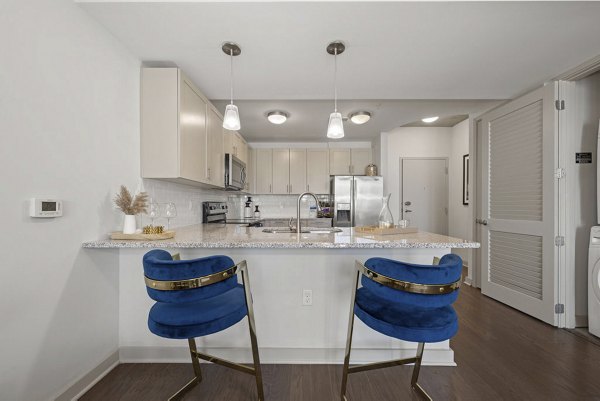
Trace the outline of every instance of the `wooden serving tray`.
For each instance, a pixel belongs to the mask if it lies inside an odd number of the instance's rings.
[[[159,234],[145,234],[141,233],[131,234],[124,234],[121,232],[112,232],[109,237],[114,240],[160,240],[173,238],[175,235],[175,231],[171,230],[172,231],[165,231]]]
[[[354,230],[358,233],[362,233],[376,235],[384,235],[403,234],[414,233],[418,232],[418,227],[410,227],[402,228],[398,227],[390,228],[380,228],[376,226],[357,226]]]

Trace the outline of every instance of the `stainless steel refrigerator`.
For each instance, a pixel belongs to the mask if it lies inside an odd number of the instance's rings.
[[[330,176],[330,193],[333,209],[333,226],[338,227],[348,227],[378,225],[378,219],[383,203],[383,178],[379,176]]]

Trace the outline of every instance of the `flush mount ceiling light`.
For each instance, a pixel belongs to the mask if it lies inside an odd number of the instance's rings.
[[[345,45],[340,41],[334,41],[329,44],[326,49],[329,54],[334,55],[334,112],[330,114],[329,122],[327,132],[327,137],[333,139],[339,139],[344,137],[344,131],[341,113],[338,112],[337,107],[337,56],[345,51]]]
[[[236,43],[230,42],[226,42],[222,44],[222,51],[227,54],[230,58],[230,91],[231,103],[227,105],[225,110],[223,122],[223,128],[230,130],[238,130],[241,128],[239,115],[238,108],[233,103],[233,57],[241,54],[241,49]]]
[[[285,123],[287,119],[289,116],[289,114],[283,111],[276,110],[268,113],[267,116],[268,121],[272,123],[277,125]]]
[[[431,123],[437,121],[439,118],[439,116],[435,116],[431,117],[424,118],[421,120],[425,123]]]
[[[351,114],[350,113],[349,119],[355,124],[360,125],[365,123],[369,121],[371,117],[371,113],[367,111],[358,111]]]

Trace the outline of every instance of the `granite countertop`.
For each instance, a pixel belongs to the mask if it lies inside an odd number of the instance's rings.
[[[262,227],[242,227],[229,224],[199,224],[185,227],[175,228],[176,236],[172,239],[152,241],[102,239],[83,243],[83,248],[375,248],[479,248],[479,243],[432,233],[422,232],[394,235],[374,235],[354,232],[353,228],[342,228],[341,232],[328,234],[308,233],[297,234],[293,233],[264,233]]]

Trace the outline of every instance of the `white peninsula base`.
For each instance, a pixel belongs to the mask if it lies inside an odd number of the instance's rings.
[[[248,262],[260,353],[261,363],[317,363],[342,364],[346,338],[355,260],[363,262],[370,257],[384,257],[416,263],[431,264],[434,257],[450,253],[450,248],[343,249],[301,248],[250,248],[216,249],[188,248],[184,249],[164,248],[173,253],[180,252],[182,260],[218,254],[229,255],[236,263],[244,259]],[[147,327],[148,312],[153,302],[147,295],[143,278],[142,257],[148,249],[123,248],[109,252],[119,252],[119,337],[121,362],[189,362],[189,353],[186,341],[161,338],[151,333]],[[415,356],[416,343],[397,340],[375,332],[356,318],[351,363],[364,363]],[[198,346],[208,353],[244,363],[251,363],[251,358],[247,319],[224,331],[197,340]],[[453,354],[448,341],[426,345],[423,364],[455,366]],[[312,290],[312,306],[302,306],[302,298],[304,289]]]

